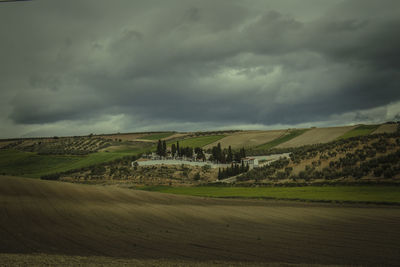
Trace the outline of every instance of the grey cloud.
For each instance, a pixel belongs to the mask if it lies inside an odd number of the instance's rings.
[[[156,122],[159,126],[177,124],[193,125],[197,123],[211,127],[227,125],[293,125],[323,121],[342,114],[381,107],[400,100],[399,79],[399,64],[396,57],[400,41],[398,36],[400,3],[393,1],[382,1],[379,5],[371,1],[354,0],[341,2],[326,1],[326,9],[321,2],[303,1],[301,9],[290,1],[211,1],[123,1],[116,3],[108,1],[85,1],[79,4],[72,1],[33,1],[23,11],[14,6],[0,12],[0,33],[3,37],[0,46],[0,70],[4,75],[0,82],[1,94],[5,96],[3,121],[10,119],[17,125],[59,124],[64,121],[82,122],[120,114],[151,125]],[[134,130],[135,125],[125,123],[126,130]],[[314,7],[313,18],[308,19]]]

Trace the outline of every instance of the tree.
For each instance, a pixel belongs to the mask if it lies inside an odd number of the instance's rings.
[[[246,156],[245,150],[243,147],[240,151],[240,156],[241,158],[245,158]]]
[[[179,158],[181,155],[181,151],[179,145],[179,141],[177,141],[177,144],[176,147]]]
[[[176,145],[174,144],[171,145],[171,150],[172,156],[176,156],[176,151],[177,153],[176,149]]]
[[[228,151],[228,153],[226,161],[229,163],[233,161],[233,156],[231,148],[231,146],[229,146]]]
[[[200,173],[198,171],[194,176],[194,180],[196,180],[197,181],[201,179]]]
[[[161,140],[158,140],[157,150],[156,154],[157,152],[157,155],[162,156],[163,154],[163,148]]]
[[[240,152],[236,152],[235,154],[234,152],[234,159],[236,162],[240,162],[241,160],[241,153]]]
[[[205,156],[203,152],[203,149],[199,147],[196,147],[194,150],[197,157],[197,159],[201,159],[205,160]]]
[[[167,147],[165,139],[162,144],[162,155],[165,156],[167,155]]]
[[[223,162],[223,156],[222,152],[221,145],[222,144],[218,143],[217,148],[217,161],[219,162]]]

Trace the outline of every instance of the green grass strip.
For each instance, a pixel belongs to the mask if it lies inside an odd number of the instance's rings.
[[[278,145],[286,142],[296,137],[301,135],[310,129],[299,129],[297,130],[293,130],[288,134],[284,134],[286,135],[277,138],[269,142],[256,147],[255,149],[258,150],[267,150],[272,148]]]
[[[205,197],[230,198],[262,198],[281,199],[296,200],[313,201],[334,202],[385,203],[395,203],[400,204],[400,187],[396,186],[317,186],[295,187],[214,187],[210,186],[198,187],[162,187],[144,187],[139,189],[150,191]]]
[[[358,136],[362,136],[371,134],[371,133],[377,129],[380,125],[361,125],[347,132],[338,138],[339,139],[345,139]]]

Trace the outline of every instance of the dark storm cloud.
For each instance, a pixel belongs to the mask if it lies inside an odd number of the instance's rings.
[[[2,108],[3,119],[15,125],[61,124],[65,121],[87,122],[109,116],[124,115],[123,130],[135,130],[137,124],[145,128],[156,123],[161,130],[169,125],[201,124],[205,127],[232,125],[269,125],[280,124],[291,125],[329,120],[333,117],[354,112],[355,122],[364,118],[374,119],[372,114],[360,116],[359,111],[386,107],[400,101],[399,78],[399,62],[396,58],[400,38],[397,32],[400,26],[399,1],[302,1],[302,5],[287,1],[43,1],[31,1],[21,9],[14,4],[0,6],[0,57]],[[346,116],[342,123],[351,123]]]

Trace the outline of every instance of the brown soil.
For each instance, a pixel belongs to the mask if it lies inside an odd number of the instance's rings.
[[[400,260],[400,208],[394,207],[360,206],[270,201],[219,199],[190,197],[131,190],[122,188],[81,185],[4,176],[0,178],[0,264],[11,253],[27,255],[34,253],[75,256],[101,256],[118,259],[133,259],[150,262],[159,260],[196,262],[203,261],[316,264],[379,265],[397,265]]]

